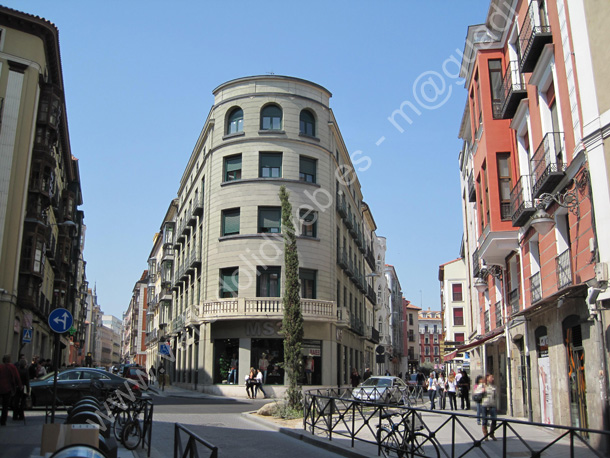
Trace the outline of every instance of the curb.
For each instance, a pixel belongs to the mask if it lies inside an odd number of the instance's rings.
[[[262,424],[269,428],[293,438],[307,443],[347,458],[370,458],[369,454],[364,455],[358,452],[354,449],[335,444],[331,441],[317,437],[302,430],[297,430],[280,426],[273,422],[262,418],[252,416],[255,411],[250,412],[243,412],[241,416],[255,423]]]

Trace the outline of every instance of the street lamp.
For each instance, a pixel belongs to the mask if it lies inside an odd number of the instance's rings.
[[[492,275],[494,278],[502,278],[502,268],[497,265],[492,265],[490,266],[484,266],[475,281],[474,286],[479,293],[483,293],[488,289],[487,281],[485,280],[488,275]]]
[[[573,182],[573,187],[567,190],[563,193],[559,192],[553,193],[543,193],[538,197],[536,206],[537,210],[531,220],[531,226],[542,236],[548,234],[555,224],[554,219],[544,210],[553,202],[557,203],[560,207],[566,208],[578,217],[580,217],[579,201],[578,196],[578,191],[583,192],[588,182],[588,171],[584,169],[579,179],[575,178]]]

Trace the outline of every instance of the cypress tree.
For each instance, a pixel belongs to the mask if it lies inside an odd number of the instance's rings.
[[[281,186],[279,195],[281,200],[282,220],[282,231],[284,238],[284,253],[285,285],[283,298],[284,312],[282,329],[284,337],[284,348],[285,368],[287,372],[289,383],[287,394],[288,407],[295,409],[301,409],[301,391],[298,385],[298,380],[301,364],[301,351],[303,336],[303,319],[300,301],[299,265],[294,224],[292,220],[292,206],[289,201],[289,194],[286,190],[285,186]]]

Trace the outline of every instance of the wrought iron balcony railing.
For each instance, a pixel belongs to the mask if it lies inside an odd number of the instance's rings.
[[[532,191],[533,197],[538,197],[543,193],[552,193],[555,188],[565,175],[566,165],[564,161],[565,157],[564,150],[564,136],[563,132],[550,132],[545,135],[530,162],[530,170],[532,174]]]
[[[527,87],[524,81],[523,75],[519,69],[519,65],[518,61],[510,61],[507,66],[502,82],[502,87],[501,98],[498,104],[494,106],[494,118],[499,119],[511,119],[515,113],[520,101],[527,96]]]
[[[532,215],[537,211],[532,197],[531,184],[531,180],[529,175],[524,175],[520,177],[515,186],[511,191],[511,216],[513,227],[520,227],[524,226]]]
[[[539,3],[536,1],[531,1],[518,37],[520,61],[520,68],[521,72],[532,72],[535,66],[545,45],[552,42],[552,37],[551,28],[546,17],[545,11],[539,9]]]

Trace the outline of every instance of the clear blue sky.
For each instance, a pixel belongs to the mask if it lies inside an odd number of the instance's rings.
[[[89,285],[97,284],[98,299],[104,311],[119,317],[128,305],[134,285],[146,268],[154,234],[158,231],[170,200],[176,196],[180,179],[213,101],[212,89],[229,79],[272,72],[307,79],[324,86],[333,93],[331,104],[350,153],[361,151],[373,161],[369,169],[359,173],[365,201],[371,206],[380,235],[387,237],[386,262],[396,267],[405,297],[419,306],[441,309],[437,266],[458,257],[462,231],[458,159],[460,144],[457,135],[466,98],[463,82],[457,78],[468,25],[484,22],[490,0],[315,1],[297,2],[269,0],[265,2],[241,1],[89,1],[9,0],[2,4],[53,21],[59,31],[72,154],[79,159],[87,230],[85,248]],[[402,134],[387,118],[407,100],[418,110],[407,109],[412,125],[399,118]]]

